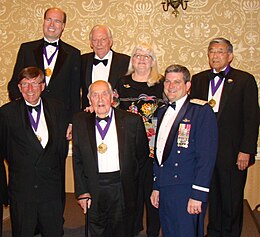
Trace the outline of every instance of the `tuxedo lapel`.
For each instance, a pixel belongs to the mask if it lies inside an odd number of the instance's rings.
[[[95,119],[96,115],[95,113],[91,113],[90,116],[88,116],[85,122],[86,122],[86,130],[87,128],[86,134],[88,134],[88,140],[90,143],[93,156],[93,157],[97,163],[98,158],[97,155],[97,147],[96,138]],[[84,139],[83,137],[82,139]]]
[[[55,63],[54,69],[49,83],[51,83],[53,78],[54,78],[55,81],[55,78],[58,74],[63,66],[65,61],[67,57],[67,53],[65,51],[63,45],[63,43],[60,39],[59,42],[59,47],[57,59]]]
[[[124,153],[124,147],[128,144],[125,144],[125,138],[124,140],[125,131],[124,125],[125,121],[124,118],[121,113],[119,113],[115,108],[114,111],[115,119],[117,134],[118,145],[119,153],[119,157],[120,167],[124,167],[122,165],[122,157],[124,157],[123,151]]]
[[[120,65],[120,61],[119,63],[117,55],[113,50],[113,53],[110,69],[108,81],[111,85],[113,89],[116,85],[114,84],[116,84],[117,74],[116,74],[118,69],[118,65]]]
[[[50,112],[50,107],[49,109],[48,103],[45,102],[44,99],[42,99],[43,111],[42,111],[44,114],[47,127],[48,131],[48,143],[47,143],[45,148],[47,149],[54,141],[55,134],[56,130],[55,128],[59,127],[58,126],[56,123],[56,120],[52,117],[52,113],[55,111]]]
[[[174,139],[178,130],[179,124],[182,120],[186,113],[189,103],[189,97],[187,97],[187,98],[179,112],[173,124],[171,129],[167,140],[165,146],[162,159],[162,163],[166,161],[168,158],[170,153],[173,146]]]
[[[236,79],[232,78],[232,67],[227,75],[226,75],[222,92],[221,97],[219,109],[217,116],[217,120],[219,120],[220,117],[225,106],[231,91],[235,82],[235,80]]]
[[[44,40],[42,39],[36,48],[35,47],[33,51],[34,53],[36,64],[36,65],[40,66],[40,68],[44,73],[44,65],[43,54]]]
[[[202,80],[202,84],[200,94],[202,95],[202,99],[206,100],[207,102],[208,100],[208,96],[210,81],[210,74],[211,70],[208,70],[206,76],[205,74],[205,78]]]
[[[94,57],[94,53],[92,53],[87,62],[86,69],[85,67],[86,72],[85,75],[85,79],[83,80],[85,80],[87,91],[89,86],[92,82],[92,75],[93,65]]]

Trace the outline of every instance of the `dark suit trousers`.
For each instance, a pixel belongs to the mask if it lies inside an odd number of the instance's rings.
[[[111,173],[105,173],[99,174],[99,191],[98,200],[95,200],[95,197],[92,197],[92,204],[88,212],[88,221],[89,231],[92,237],[134,237],[134,215],[127,215],[125,211],[124,204],[124,199],[122,187],[120,179],[120,172],[113,172]]]
[[[61,237],[63,229],[63,209],[62,202],[59,198],[58,200],[53,200],[39,203],[35,202],[24,202],[11,200],[10,205],[10,211],[12,230],[12,237],[33,237],[36,226],[38,227],[42,237]]]
[[[209,195],[209,222],[207,230],[208,236],[213,237],[238,237],[241,235],[243,220],[243,205],[244,189],[247,175],[247,171],[239,171],[235,164],[231,169],[227,169],[220,167],[216,166],[213,175]]]

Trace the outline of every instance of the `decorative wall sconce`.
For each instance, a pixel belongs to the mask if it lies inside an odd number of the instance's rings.
[[[177,17],[179,13],[178,8],[181,4],[182,9],[185,10],[187,9],[188,3],[189,0],[165,0],[162,2],[163,8],[164,11],[168,11],[169,7],[169,5],[174,9],[172,13]]]

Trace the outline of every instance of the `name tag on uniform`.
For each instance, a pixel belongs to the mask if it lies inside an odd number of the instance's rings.
[[[188,124],[180,123],[178,132],[177,145],[179,147],[188,148],[189,143],[189,139],[191,127],[191,124]]]

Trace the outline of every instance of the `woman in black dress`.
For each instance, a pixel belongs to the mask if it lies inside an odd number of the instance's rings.
[[[146,208],[147,237],[157,237],[159,234],[160,227],[158,210],[151,205],[150,198],[153,182],[153,169],[154,147],[154,143],[157,120],[157,109],[163,102],[163,83],[162,81],[163,77],[158,73],[157,64],[157,60],[153,50],[150,46],[144,43],[139,43],[134,49],[131,56],[128,72],[124,77],[120,78],[116,86],[116,93],[115,97],[119,97],[114,104],[121,109],[136,113],[142,116],[146,129],[150,147],[150,153],[149,158],[142,174],[141,175],[142,178],[140,188],[140,193],[138,201],[138,210],[135,231],[137,235],[143,228],[143,217],[144,203]]]

